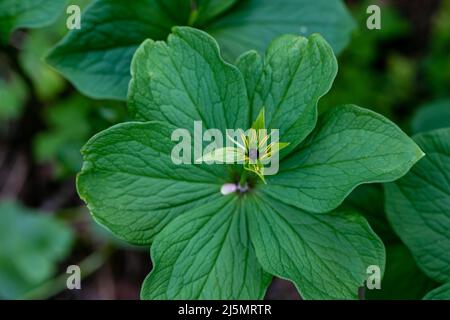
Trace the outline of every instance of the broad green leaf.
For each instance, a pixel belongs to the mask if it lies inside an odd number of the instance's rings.
[[[424,299],[427,300],[450,300],[450,282],[447,283],[431,291],[427,294],[425,295]]]
[[[292,35],[286,35],[278,38],[272,42],[263,59],[256,51],[251,51],[240,57],[237,64],[245,78],[250,107],[251,118],[256,119],[264,106],[265,114],[265,122],[267,129],[280,129],[280,139],[291,144],[286,150],[291,150],[307,136],[315,126],[317,117],[317,102],[330,89],[337,72],[337,62],[331,48],[320,35],[313,35],[309,39]]]
[[[450,100],[440,100],[425,105],[420,108],[415,114],[411,122],[412,131],[415,133],[425,132],[437,129],[444,128],[450,128]]]
[[[165,38],[176,23],[165,11],[157,0],[142,0],[138,1],[118,0],[96,0],[82,13],[81,28],[70,31],[62,41],[52,50],[47,58],[47,62],[54,66],[83,93],[94,98],[103,98],[124,100],[126,96],[130,75],[129,69],[132,56],[140,44],[147,38],[159,40]]]
[[[426,155],[406,176],[396,182],[385,185],[386,211],[391,225],[402,240],[408,247],[422,270],[430,277],[439,282],[446,282],[450,280],[450,155],[450,129],[440,129],[432,132],[417,135],[413,138],[424,151]]]
[[[419,147],[404,133],[394,124],[385,118],[369,110],[350,105],[333,108],[323,115],[313,133],[299,147],[295,152],[281,162],[279,174],[267,177],[268,187],[262,188],[262,192],[278,198],[284,202],[312,212],[325,212],[336,208],[355,187],[363,183],[386,182],[395,180],[403,176],[424,154]]]
[[[56,21],[58,17],[62,12],[66,5],[66,0],[0,0],[0,43],[6,43],[9,39],[11,32],[19,28],[37,28],[49,25]]]
[[[73,235],[70,229],[65,225],[57,221],[49,214],[25,208],[15,202],[0,202],[0,298],[7,299],[17,299],[45,281],[54,274],[58,262],[66,256],[71,246]]]
[[[316,33],[322,34],[338,53],[346,46],[349,41],[351,33],[355,26],[353,19],[341,1],[319,0],[241,0],[231,11],[205,27],[205,30],[215,37],[221,44],[225,57],[235,57],[251,48],[263,52],[272,39],[283,34],[298,34],[306,36]]]
[[[175,128],[165,123],[153,122],[142,123],[130,122],[114,126],[94,136],[82,149],[84,160],[83,168],[77,179],[77,187],[79,195],[87,204],[95,219],[121,238],[134,244],[149,244],[157,233],[175,217],[203,203],[212,201],[220,196],[220,188],[228,177],[225,165],[212,165],[175,164],[171,158],[172,149],[176,144],[170,137]]]
[[[373,300],[381,299],[384,300],[414,300],[421,299],[427,291],[433,288],[435,284],[420,270],[408,249],[401,243],[397,243],[386,246],[386,267],[384,276],[381,282],[381,289],[375,289],[370,290],[366,287],[366,299]]]
[[[50,52],[47,61],[65,76],[83,93],[91,97],[125,100],[130,78],[129,71],[133,53],[145,39],[164,40],[175,25],[189,25],[210,32],[218,41],[224,49],[224,57],[229,61],[233,61],[241,54],[251,49],[255,49],[262,52],[273,38],[288,33],[307,35],[316,32],[323,34],[338,52],[348,43],[354,23],[341,1],[318,0],[313,3],[308,0],[245,0],[241,1],[231,0],[142,0],[138,1],[116,0],[96,0],[83,12],[81,29],[71,30],[61,42]]]
[[[144,120],[156,120],[165,121],[179,127],[193,131],[194,121],[202,121],[202,125],[206,128],[217,128],[223,132],[227,129],[245,129],[249,128],[248,105],[244,80],[241,74],[237,68],[223,61],[219,53],[219,47],[213,38],[201,31],[187,27],[177,27],[169,37],[167,43],[148,40],[142,44],[136,53],[131,67],[132,79],[130,86],[128,104],[131,113],[135,119]]]
[[[146,299],[262,299],[271,278],[260,267],[249,239],[248,230],[249,221],[243,208],[244,202],[235,195],[230,195],[197,209],[188,212],[173,221],[156,237],[151,250],[154,268],[143,284],[141,296]]]
[[[194,121],[202,121],[202,125],[206,128],[217,128],[223,132],[227,129],[245,129],[249,126],[247,96],[246,96],[244,79],[237,68],[223,61],[219,54],[219,47],[212,37],[201,31],[186,27],[177,27],[169,37],[167,43],[148,40],[144,42],[137,52],[133,60],[131,71],[133,78],[130,84],[128,106],[135,119],[143,120],[159,120],[193,131]]]
[[[320,215],[306,212],[294,207],[283,204],[276,199],[259,193],[256,198],[248,198],[251,204],[248,210],[250,234],[258,259],[265,271],[282,278],[290,280],[295,284],[299,292],[304,299],[349,299],[358,297],[358,288],[362,286],[368,275],[367,268],[372,265],[377,265],[383,271],[385,260],[384,246],[363,217],[353,211],[345,209],[339,209],[334,212]]]

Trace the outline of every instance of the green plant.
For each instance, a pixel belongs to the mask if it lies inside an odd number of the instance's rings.
[[[47,129],[37,134],[33,142],[33,152],[37,162],[41,163],[52,162],[55,168],[55,174],[57,178],[65,178],[70,175],[75,175],[81,168],[82,162],[82,158],[79,150],[91,135],[116,123],[125,118],[125,110],[118,102],[108,102],[92,101],[75,93],[67,99],[61,99],[56,103],[42,113]]]
[[[316,32],[323,34],[336,51],[340,51],[348,42],[355,23],[340,0],[276,0],[142,0],[138,1],[118,0],[95,0],[83,14],[82,29],[72,30],[49,54],[47,61],[73,83],[82,93],[95,98],[105,98],[125,100],[130,76],[129,72],[131,59],[138,46],[147,38],[158,40],[165,39],[175,25],[189,25],[206,31],[215,37],[221,45],[225,58],[232,60],[245,51],[252,49],[263,51],[271,40],[276,36],[288,33],[307,35]]]
[[[423,149],[427,156],[418,162],[416,166],[406,175],[398,181],[385,185],[386,210],[390,223],[403,242],[407,245],[419,266],[429,277],[438,282],[443,283],[450,282],[450,231],[450,129],[446,128],[419,134],[413,137],[417,144]],[[448,284],[426,297],[442,297],[450,298]]]
[[[393,181],[404,175],[423,154],[419,147],[394,124],[376,113],[351,105],[336,107],[317,119],[317,102],[330,88],[337,71],[337,63],[331,48],[319,34],[306,38],[291,35],[278,38],[272,42],[263,57],[253,50],[238,58],[237,67],[227,63],[221,58],[217,43],[206,33],[188,27],[176,27],[166,43],[148,40],[141,45],[133,59],[128,103],[130,112],[135,121],[117,125],[94,136],[82,149],[85,164],[77,180],[78,193],[86,202],[95,219],[123,239],[135,244],[152,245],[153,270],[143,284],[142,298],[170,299],[223,298],[231,299],[262,298],[273,274],[293,281],[303,298],[356,298],[358,289],[365,282],[367,266],[376,265],[384,269],[384,246],[362,216],[345,206],[336,209],[356,186],[364,183]],[[249,128],[264,106],[266,128],[280,130],[280,140],[290,144],[280,152],[281,161],[279,174],[266,177],[266,184],[239,165],[175,164],[170,157],[176,142],[170,139],[174,129],[185,128],[192,132],[193,121],[201,120],[205,128]],[[251,188],[223,196],[219,190],[225,184],[244,180]]]
[[[339,73],[336,78],[332,92],[322,99],[319,106],[319,111],[351,101],[360,106],[369,107],[373,110],[384,115],[392,120],[397,120],[395,112],[399,105],[405,105],[409,106],[417,101],[415,94],[417,90],[414,80],[416,76],[418,62],[406,55],[398,48],[388,44],[401,43],[405,37],[412,32],[407,20],[397,11],[392,2],[386,2],[381,6],[382,14],[382,32],[378,32],[361,27],[356,29],[351,40],[351,45],[347,47],[339,57]],[[353,8],[352,13],[356,20],[358,26],[364,26],[367,19],[366,8],[374,2],[369,0],[358,2]],[[391,49],[387,50],[379,50],[386,47]]]
[[[368,184],[360,186],[353,191],[346,200],[346,204],[354,208],[363,214],[375,232],[382,240],[386,248],[386,266],[384,275],[380,284],[381,288],[366,289],[365,294],[365,298],[371,300],[375,299],[390,300],[420,299],[429,291],[435,287],[435,283],[424,274],[418,266],[408,249],[402,242],[392,229],[388,222],[384,208],[384,198],[382,185],[378,184]]]

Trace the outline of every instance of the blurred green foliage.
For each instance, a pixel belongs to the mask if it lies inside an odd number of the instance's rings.
[[[88,100],[80,96],[74,96],[65,101],[60,101],[45,110],[44,115],[45,122],[47,126],[47,130],[38,134],[35,138],[34,145],[34,153],[38,162],[43,162],[54,161],[57,176],[63,176],[67,174],[72,174],[80,169],[81,156],[79,151],[91,132],[89,122],[88,115],[90,107]]]
[[[67,0],[0,0],[0,43],[6,43],[13,31],[19,28],[38,28],[50,25],[56,21],[61,14],[66,4]]]
[[[321,100],[320,105],[322,110],[339,105],[346,104],[350,102],[376,111],[392,118],[394,106],[402,104],[413,96],[414,86],[414,76],[416,69],[414,62],[409,58],[395,51],[382,52],[380,48],[407,35],[410,31],[410,27],[406,20],[396,11],[390,7],[382,7],[382,30],[368,30],[365,26],[367,15],[365,10],[370,2],[366,1],[355,6],[352,11],[358,22],[359,27],[355,32],[351,43],[339,58],[339,71],[332,91]]]
[[[386,299],[390,300],[405,299],[420,299],[431,289],[435,287],[435,283],[431,280],[420,270],[408,249],[401,241],[389,224],[384,209],[384,199],[383,190],[380,185],[362,185],[355,189],[347,199],[346,204],[351,206],[363,214],[366,218],[373,229],[382,240],[386,248],[386,264],[385,273],[381,283],[381,290],[375,289],[370,290],[366,288],[366,298],[371,300],[374,299]]]
[[[57,32],[48,28],[44,30],[34,30],[28,33],[27,37],[19,56],[19,60],[24,70],[31,79],[38,98],[42,101],[48,101],[56,98],[59,93],[65,88],[65,82],[61,76],[51,69],[48,65],[43,62],[43,57],[50,48],[57,37]]]
[[[0,203],[0,298],[9,299],[19,298],[52,276],[57,271],[57,263],[65,258],[69,252],[73,239],[73,233],[66,225],[58,221],[50,214],[26,208],[17,203],[6,201]]]
[[[389,245],[386,246],[386,270],[381,285],[381,290],[367,290],[367,299],[399,300],[416,299],[421,299],[430,290],[437,286],[432,280],[431,280],[420,270],[408,249],[406,246],[399,242],[398,243]]]
[[[434,28],[430,39],[429,52],[424,62],[424,74],[429,88],[435,97],[449,97],[450,87],[450,1],[442,1],[442,6],[434,21]]]
[[[0,122],[8,120],[15,119],[19,117],[23,109],[28,94],[27,89],[21,78],[15,73],[10,73],[7,78],[0,78]]]
[[[122,104],[117,102],[102,102],[90,100],[77,94],[74,94],[66,99],[59,100],[44,111],[44,119],[47,129],[36,135],[33,145],[35,158],[39,163],[52,162],[55,167],[55,173],[56,177],[63,178],[77,173],[81,168],[82,159],[80,149],[90,137],[99,131],[126,118],[126,111]]]

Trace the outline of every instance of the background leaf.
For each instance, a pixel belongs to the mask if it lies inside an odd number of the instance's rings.
[[[73,236],[71,230],[48,214],[25,208],[15,202],[0,202],[0,297],[6,299],[17,299],[52,276],[56,269],[56,263],[66,256],[71,246]]]
[[[233,59],[247,50],[252,49],[263,52],[273,38],[283,34],[299,34],[307,37],[313,33],[321,33],[331,45],[337,54],[347,45],[350,39],[350,35],[355,26],[353,19],[341,1],[318,0],[314,1],[306,0],[241,0],[232,10],[207,26],[205,30],[217,39],[220,44],[225,57],[229,59]]]
[[[76,173],[81,169],[82,159],[80,152],[81,147],[89,137],[91,130],[88,115],[91,106],[87,100],[80,96],[75,96],[52,107],[45,110],[44,116],[48,130],[37,135],[33,144],[34,154],[37,160],[42,163],[47,161],[58,160],[58,166],[56,170],[58,176],[70,173]]]
[[[131,59],[139,45],[146,39],[150,38],[158,40],[163,39],[168,35],[172,26],[177,23],[163,10],[158,0],[143,0],[131,2],[127,0],[96,0],[82,14],[81,29],[75,29],[68,33],[64,39],[51,51],[46,61],[56,68],[76,86],[78,90],[87,95],[96,98],[103,98],[124,100],[126,96],[130,77],[129,71]]]
[[[450,129],[442,129],[418,135],[413,138],[426,154],[406,176],[396,182],[385,185],[386,211],[391,225],[402,240],[408,247],[421,268],[429,277],[440,282],[445,282],[450,280],[450,228]]]
[[[146,39],[165,40],[174,25],[188,25],[205,30],[217,38],[223,50],[224,57],[229,61],[234,61],[240,54],[251,49],[256,49],[262,52],[274,37],[287,33],[307,35],[316,32],[322,33],[338,52],[349,40],[351,31],[354,27],[354,22],[340,0],[331,1],[325,0],[315,1],[313,6],[309,0],[284,0],[280,1],[256,0],[243,0],[238,2],[234,0],[200,0],[193,2],[189,0],[144,0],[131,2],[126,0],[95,0],[82,15],[82,29],[70,31],[62,41],[50,52],[47,61],[65,76],[84,94],[94,98],[103,98],[125,100],[130,78],[129,70],[132,57],[139,45]]]
[[[11,32],[18,28],[37,28],[49,25],[56,21],[58,17],[63,10],[66,4],[66,0],[19,0],[0,0],[0,43],[6,43],[9,39]]]
[[[386,268],[381,283],[381,289],[373,288],[374,289],[365,288],[365,298],[371,300],[376,299],[389,300],[421,299],[425,293],[435,286],[435,283],[430,279],[421,271],[408,249],[401,241],[389,224],[384,209],[384,197],[382,185],[376,184],[370,184],[357,187],[346,199],[344,205],[353,207],[367,219],[370,225],[386,246]]]

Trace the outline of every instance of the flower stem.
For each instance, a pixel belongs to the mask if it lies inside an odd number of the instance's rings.
[[[68,277],[68,273],[63,273],[58,276],[50,280],[35,288],[23,295],[20,299],[47,299],[67,289],[67,285],[66,282]],[[103,265],[110,255],[112,251],[112,247],[107,244],[102,248],[98,251],[93,253],[87,257],[78,264],[82,272],[82,279],[83,279],[89,276],[99,269]]]
[[[245,188],[247,181],[247,170],[244,169],[241,175],[239,185],[242,187],[240,188]]]
[[[191,1],[191,10],[188,21],[188,26],[194,26],[195,23],[198,17],[199,12],[198,9],[198,5],[196,1],[192,0]]]

